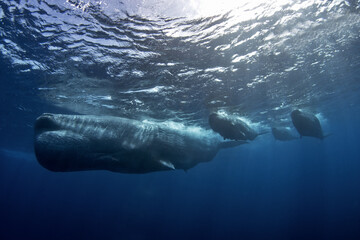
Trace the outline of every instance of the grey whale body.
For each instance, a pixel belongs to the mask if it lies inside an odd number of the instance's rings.
[[[141,121],[118,117],[83,115],[67,115],[46,113],[38,117],[35,123],[35,136],[34,145],[36,158],[41,165],[49,170],[59,172],[91,170],[106,170],[125,173],[144,173],[156,171],[179,169],[186,170],[193,167],[198,163],[210,161],[217,153],[220,148],[227,147],[234,147],[244,142],[223,142],[220,137],[211,131],[196,127],[187,127],[179,123],[169,122]]]

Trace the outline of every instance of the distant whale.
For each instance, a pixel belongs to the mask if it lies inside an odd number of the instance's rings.
[[[247,124],[238,117],[234,115],[221,114],[217,113],[211,113],[209,117],[209,122],[210,126],[213,130],[221,135],[224,139],[239,140],[254,140],[259,134]]]
[[[275,139],[277,140],[284,141],[288,141],[296,139],[298,139],[298,137],[294,136],[289,128],[283,127],[273,127],[272,129],[272,133]]]
[[[144,173],[156,171],[179,169],[186,170],[193,167],[198,163],[210,161],[217,153],[220,148],[233,147],[245,143],[232,141],[225,142],[218,136],[211,131],[196,127],[187,127],[181,124],[172,122],[157,122],[148,120],[140,121],[117,117],[82,115],[66,115],[45,113],[36,119],[35,126],[35,138],[34,145],[36,158],[41,165],[49,170],[59,172],[90,170],[106,170],[125,173]]]
[[[302,136],[307,136],[322,139],[323,139],[327,136],[324,136],[320,122],[318,118],[313,114],[305,112],[299,110],[295,110],[291,112],[291,116],[294,127],[296,128],[302,138]]]

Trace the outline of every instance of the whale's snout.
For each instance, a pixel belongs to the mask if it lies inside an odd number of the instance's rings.
[[[58,124],[56,122],[53,114],[45,113],[36,119],[34,127],[35,131],[35,135],[48,131],[52,131],[59,130],[60,128]]]
[[[292,118],[296,118],[296,117],[301,115],[303,113],[299,110],[298,109],[294,110],[291,112],[291,116]]]
[[[79,171],[83,170],[100,169],[108,169],[108,166],[112,164],[113,158],[106,153],[113,153],[110,143],[110,151],[108,145],[101,144],[103,139],[94,137],[89,133],[78,131],[82,126],[85,130],[90,128],[78,123],[73,117],[61,115],[45,113],[36,119],[34,126],[35,133],[34,146],[35,154],[38,161],[42,166],[49,170],[57,172]]]
[[[79,151],[83,150],[87,143],[85,138],[78,134],[66,130],[61,127],[61,123],[54,114],[44,113],[36,119],[34,126],[35,134],[34,144],[35,154],[39,163],[44,167],[52,171],[71,171],[72,169],[76,169],[80,157],[78,153]]]

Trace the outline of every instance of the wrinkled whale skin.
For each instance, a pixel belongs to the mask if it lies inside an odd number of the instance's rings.
[[[322,139],[325,137],[323,133],[321,125],[319,120],[314,114],[302,111],[301,111],[297,109],[291,112],[291,118],[294,126],[302,138],[302,136],[307,136]]]
[[[291,131],[291,130],[285,127],[272,127],[272,133],[275,139],[281,141],[288,141],[296,139],[298,139],[298,137],[294,136]]]
[[[215,113],[211,113],[209,116],[209,124],[212,129],[216,132],[220,134],[224,139],[237,140],[254,140],[258,135],[258,134],[255,130],[250,127],[243,121],[239,118],[235,116],[231,115],[226,115]]]
[[[125,173],[144,173],[156,171],[179,169],[186,170],[201,162],[211,161],[221,147],[226,147],[219,137],[210,130],[206,130],[194,127],[186,127],[180,124],[169,122],[141,121],[118,117],[83,115],[67,115],[46,113],[37,118],[35,125],[35,138],[34,145],[36,158],[42,166],[52,171],[61,172],[91,170],[106,170]],[[231,143],[235,146],[242,143]]]

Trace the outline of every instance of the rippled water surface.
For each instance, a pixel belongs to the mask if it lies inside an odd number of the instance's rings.
[[[358,1],[244,1],[232,6],[218,5],[211,9],[212,2],[186,2],[176,1],[170,2],[151,1],[144,3],[140,1],[29,1],[1,1],[0,6],[0,55],[18,75],[22,83],[29,74],[37,75],[37,81],[25,90],[51,103],[79,113],[91,113],[134,117],[149,117],[204,124],[208,113],[222,108],[266,125],[281,121],[288,122],[290,110],[299,107],[318,112],[333,111],[326,106],[346,97],[350,106],[358,97],[360,82],[358,78],[360,66],[360,10]]]

